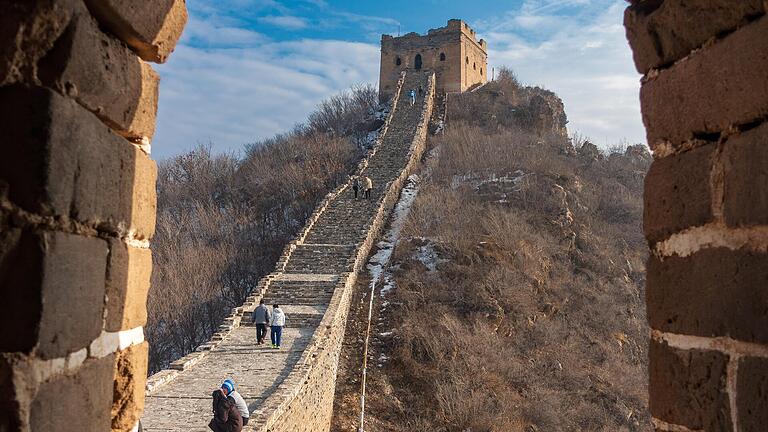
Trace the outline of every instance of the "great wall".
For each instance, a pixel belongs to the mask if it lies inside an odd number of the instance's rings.
[[[408,175],[418,162],[425,148],[429,121],[432,113],[435,84],[434,74],[411,72],[400,78],[390,114],[370,155],[361,163],[355,175],[371,177],[374,187],[371,199],[354,198],[350,181],[329,194],[319,206],[298,238],[289,244],[278,262],[276,270],[261,282],[246,304],[234,311],[211,342],[173,364],[174,369],[160,372],[149,378],[147,400],[142,422],[145,431],[205,431],[210,417],[210,393],[227,377],[235,379],[253,414],[245,430],[254,431],[289,430],[326,430],[330,427],[336,371],[354,283],[381,231]],[[285,345],[279,350],[255,346],[255,328],[246,325],[253,310],[262,298],[269,304],[279,304],[288,317],[288,327],[284,333]],[[426,90],[413,106],[405,92],[420,87]]]
[[[401,99],[395,103],[384,137],[360,172],[370,173],[376,187],[372,204],[353,203],[346,185],[332,193],[318,209],[304,233],[287,248],[275,272],[260,283],[246,305],[234,311],[211,342],[147,381],[147,345],[143,338],[151,265],[150,241],[154,232],[156,167],[149,154],[156,113],[158,78],[147,62],[164,62],[173,50],[188,19],[184,0],[37,0],[26,2],[1,0],[0,10],[0,133],[4,140],[0,171],[0,292],[3,301],[0,330],[0,431],[131,431],[143,416],[147,430],[206,430],[210,391],[223,376],[217,362],[226,361],[253,409],[249,431],[329,430],[336,364],[352,285],[406,178],[424,147],[436,81],[428,71],[408,71],[396,94],[421,82],[427,93],[413,109]],[[633,0],[627,10],[624,23],[642,81],[640,97],[644,121],[655,160],[646,181],[645,230],[652,254],[648,268],[648,315],[652,327],[650,357],[650,407],[656,431],[763,431],[768,423],[768,133],[768,0],[703,0],[688,2]],[[279,352],[256,349],[245,316],[261,297],[284,304],[294,321],[286,332],[287,347]]]

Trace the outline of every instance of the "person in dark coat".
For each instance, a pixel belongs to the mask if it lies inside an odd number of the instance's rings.
[[[359,177],[356,176],[353,180],[352,189],[353,187],[354,194],[354,198],[357,199],[358,198],[358,194],[360,187],[360,181]]]
[[[221,389],[217,389],[212,393],[213,403],[213,418],[209,423],[209,428],[215,432],[241,432],[243,428],[243,420],[241,415],[237,408],[235,400],[231,397],[227,397]]]
[[[269,311],[267,307],[264,303],[263,298],[260,302],[258,307],[253,311],[252,316],[252,322],[256,325],[257,331],[257,345],[263,344],[267,331],[268,326],[271,320],[271,316]]]

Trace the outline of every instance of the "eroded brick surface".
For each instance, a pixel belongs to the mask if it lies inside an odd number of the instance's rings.
[[[650,69],[669,64],[686,56],[693,50],[700,47],[711,38],[723,33],[731,31],[746,23],[752,18],[766,12],[761,0],[677,0],[664,2],[656,1],[638,2],[626,10],[624,20],[628,39],[633,51],[635,63],[638,71],[644,74]]]
[[[0,86],[16,82],[35,82],[37,75],[37,65],[40,59],[52,48],[54,43],[65,30],[72,16],[72,4],[75,0],[32,0],[24,1],[0,0],[0,73]]]
[[[36,353],[44,359],[57,358],[86,347],[101,333],[104,302],[104,274],[106,267],[106,244],[102,239],[52,232],[37,233],[28,231],[11,230],[10,235],[3,233],[0,273],[2,299],[7,308],[0,316],[0,324],[6,329],[12,328],[17,330],[0,332],[0,352],[29,352],[36,348]]]
[[[112,381],[114,354],[98,360],[88,360],[74,375],[57,377],[41,385],[30,410],[31,431],[110,431],[110,411],[113,389]]]
[[[649,143],[653,149],[661,142],[668,141],[674,145],[678,145],[694,138],[699,134],[718,134],[734,124],[749,123],[768,116],[768,17],[764,17],[731,34],[724,39],[666,70],[661,71],[658,77],[643,84],[641,88],[641,101],[643,117]]]
[[[715,145],[711,144],[677,155],[654,161],[645,179],[645,187],[644,228],[647,239],[652,243],[662,240],[672,234],[687,228],[703,225],[713,220],[710,179],[714,160]]]
[[[651,415],[670,424],[681,425],[693,430],[718,431],[732,431],[729,403],[726,387],[726,373],[729,357],[716,351],[680,350],[652,340],[649,347],[650,365],[649,371],[650,375],[649,390]]]
[[[728,140],[723,152],[724,178],[724,214],[727,225],[732,226],[768,225],[768,122],[757,128],[741,134]]]
[[[41,264],[38,260],[39,256],[35,247],[27,234],[22,242],[22,229],[3,226],[0,232],[0,295],[6,308],[0,315],[0,329],[16,329],[12,331],[0,331],[0,352],[30,351],[36,344],[39,324],[41,303],[41,294],[40,287],[42,278]]]
[[[105,20],[96,21],[83,0],[0,0],[0,134],[4,142],[0,170],[0,296],[5,306],[0,316],[0,431],[80,431],[131,430],[142,410],[148,345],[144,344],[121,352],[117,362],[112,352],[121,336],[104,334],[109,242],[124,246],[120,239],[144,248],[155,228],[157,166],[133,142],[145,149],[154,132],[158,75],[120,40],[120,33]],[[146,320],[145,302],[151,264],[150,250],[126,248],[113,255],[109,281],[112,328],[119,330],[141,326]],[[153,60],[164,60],[173,47],[187,18],[183,1],[113,1],[92,2],[120,12],[124,20],[151,45]],[[85,359],[89,353],[104,358]]]
[[[76,11],[66,30],[49,53],[40,63],[39,77],[45,85],[73,98],[98,116],[117,132],[129,138],[150,138],[154,135],[159,79],[156,73],[118,40],[100,31],[98,25],[82,4]]]
[[[739,360],[737,391],[737,406],[739,430],[743,432],[760,432],[765,431],[768,424],[768,359],[747,357]]]
[[[742,341],[768,343],[768,310],[765,306],[768,302],[768,254],[745,251],[734,251],[724,248],[713,248],[702,250],[686,258],[675,256],[667,258],[662,261],[655,257],[650,258],[647,270],[647,296],[648,316],[652,328],[668,332],[708,337],[730,337]]]
[[[184,0],[85,0],[90,10],[99,20],[102,25],[107,28],[135,50],[144,60],[163,63],[174,49],[188,18]]]
[[[150,250],[131,247],[117,239],[109,239],[109,258],[107,272],[107,303],[106,330],[112,332],[131,329],[142,326],[146,323],[147,317],[146,304],[152,268],[152,255]]]
[[[100,334],[103,324],[104,294],[107,248],[105,240],[60,233],[43,233],[32,236],[27,241],[34,241],[40,255],[37,259],[43,263],[43,278],[41,287],[29,286],[28,289],[39,289],[42,293],[42,310],[40,326],[39,342],[37,353],[43,358],[57,358],[86,347]]]
[[[0,431],[14,431],[19,430],[21,426],[20,407],[17,401],[16,390],[12,381],[13,369],[13,364],[0,354]]]
[[[0,88],[0,133],[8,142],[25,144],[7,146],[4,157],[0,159],[0,179],[8,184],[8,198],[26,211],[51,216],[66,216],[102,229],[116,232],[129,228],[138,232],[139,237],[149,238],[154,231],[156,205],[154,187],[156,176],[156,164],[124,139],[114,134],[92,114],[71,100],[49,90],[16,85]],[[134,203],[135,198],[143,201]]]
[[[111,426],[113,431],[124,431],[129,430],[137,423],[144,408],[144,389],[148,368],[148,343],[133,346],[116,354],[116,359],[114,373],[114,380],[113,399],[111,415]]]

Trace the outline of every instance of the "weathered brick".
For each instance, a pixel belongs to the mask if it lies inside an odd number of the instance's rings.
[[[103,26],[116,35],[136,51],[144,60],[163,63],[175,48],[188,18],[184,0],[85,0],[90,10]]]
[[[0,431],[7,432],[21,430],[21,418],[20,414],[21,408],[17,400],[17,390],[13,378],[14,371],[12,362],[0,354]]]
[[[52,48],[55,42],[64,31],[72,16],[71,0],[30,0],[24,1],[0,0],[0,61],[0,86],[16,82],[34,83],[37,75],[37,65],[40,59]]]
[[[67,375],[55,378],[41,385],[30,410],[30,425],[32,431],[110,431],[110,410],[113,392],[113,379],[114,354],[101,359],[88,361],[71,376]]]
[[[106,244],[103,240],[60,233],[33,233],[27,231],[12,235],[18,240],[0,256],[0,292],[7,309],[0,316],[0,328],[14,328],[14,332],[0,332],[0,352],[28,352],[36,347],[39,355],[44,358],[58,358],[85,347],[101,333],[104,302],[104,277],[106,269]]]
[[[54,47],[40,63],[39,77],[45,85],[73,98],[94,113],[118,133],[129,138],[152,138],[155,128],[159,78],[155,72],[119,41],[100,31],[98,25],[82,5],[76,12],[66,31],[57,41]]]
[[[645,180],[645,188],[644,229],[647,239],[652,243],[662,240],[672,234],[687,228],[705,224],[713,220],[710,178],[714,159],[715,145],[708,145],[680,154],[653,161]]]
[[[42,310],[37,354],[44,358],[56,358],[85,347],[100,334],[103,324],[104,294],[107,246],[104,240],[60,233],[45,233],[35,236],[36,246],[40,248],[43,274],[41,290]]]
[[[689,350],[679,350],[652,340],[649,347],[649,399],[651,414],[655,417],[668,423],[685,426],[693,430],[720,431],[732,431],[728,394],[726,388],[727,365],[729,360],[725,354],[713,351]]]
[[[151,237],[154,231],[156,201],[155,194],[156,165],[146,155],[122,138],[115,135],[92,114],[72,101],[49,90],[15,85],[0,88],[0,133],[8,143],[24,143],[6,146],[4,156],[0,161],[0,179],[9,185],[8,198],[27,211],[48,216],[65,216],[114,233],[129,229],[136,231],[139,237]]]
[[[29,240],[22,242],[22,230],[4,227],[0,234],[0,296],[3,300],[5,310],[0,315],[0,329],[14,329],[14,331],[0,331],[0,352],[29,351],[34,347],[37,335],[41,304],[39,289],[32,289],[40,286],[41,279],[39,257],[35,252]]]
[[[152,255],[149,249],[134,248],[117,239],[111,239],[109,243],[110,251],[107,272],[107,305],[106,330],[114,332],[134,328],[145,325],[147,318],[146,305],[147,295],[149,290],[152,267]]]
[[[768,302],[768,255],[744,250],[733,251],[726,248],[704,249],[685,258],[674,256],[661,260],[653,257],[649,260],[647,278],[647,308],[649,321],[652,328],[668,332],[708,337],[726,336],[749,342],[768,343],[768,310],[765,306]]]
[[[747,357],[740,360],[738,368],[737,397],[737,407],[739,430],[743,432],[764,432],[768,423],[768,359]]]
[[[758,127],[728,140],[723,153],[724,175],[724,214],[727,225],[733,226],[768,225],[768,122]]]
[[[130,430],[138,421],[144,408],[145,390],[148,368],[148,343],[144,342],[117,353],[114,372],[114,382],[113,399],[111,415],[112,419],[112,431],[119,432]]]
[[[738,30],[712,46],[701,50],[688,59],[660,72],[659,76],[644,83],[641,88],[641,102],[644,122],[647,130],[648,143],[654,149],[660,142],[668,141],[677,146],[702,134],[717,134],[736,124],[744,124],[768,116],[768,15]]]
[[[751,19],[764,13],[763,0],[741,0],[735,2],[731,0],[677,0],[675,1],[654,1],[638,2],[626,9],[624,19],[627,37],[632,48],[637,70],[643,74],[647,73],[650,69],[669,64],[686,56],[693,50],[700,47],[711,38],[723,33],[733,30],[746,23]]]
[[[157,195],[156,191],[157,177],[157,166],[155,162],[143,153],[133,148],[134,154],[134,165],[133,169],[127,168],[126,172],[132,183],[129,188],[127,181],[124,186],[124,190],[126,194],[130,189],[132,206],[130,221],[130,228],[135,231],[138,237],[145,238],[151,238],[155,231],[157,207]]]

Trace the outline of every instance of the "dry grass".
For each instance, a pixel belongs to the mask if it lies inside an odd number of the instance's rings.
[[[643,178],[650,162],[649,154],[634,155],[638,148],[593,158],[579,155],[561,135],[542,133],[542,128],[498,125],[490,121],[456,122],[455,117],[446,134],[433,144],[440,146],[440,157],[423,185],[403,232],[409,240],[400,243],[395,252],[395,280],[398,288],[386,298],[390,303],[377,332],[394,331],[395,337],[383,339],[376,355],[385,354],[390,360],[376,373],[376,387],[392,389],[391,393],[370,391],[370,416],[388,421],[387,430],[464,431],[650,431],[646,394],[647,328],[644,305],[644,265],[646,249],[641,230]],[[441,259],[432,273],[418,255],[425,244],[435,249]],[[481,101],[489,94],[471,95]],[[462,101],[467,107],[479,101]]]
[[[334,97],[323,103],[311,117],[308,125],[299,125],[294,132],[248,146],[245,158],[212,154],[209,148],[203,147],[161,163],[159,168],[157,233],[153,241],[154,269],[148,304],[149,319],[144,333],[150,344],[150,373],[159,370],[209,339],[231,308],[241,305],[259,279],[271,271],[284,246],[298,233],[324,195],[346,179],[362,155],[358,140],[360,134],[367,134],[371,121],[371,98],[377,95],[368,87],[361,87]]]

